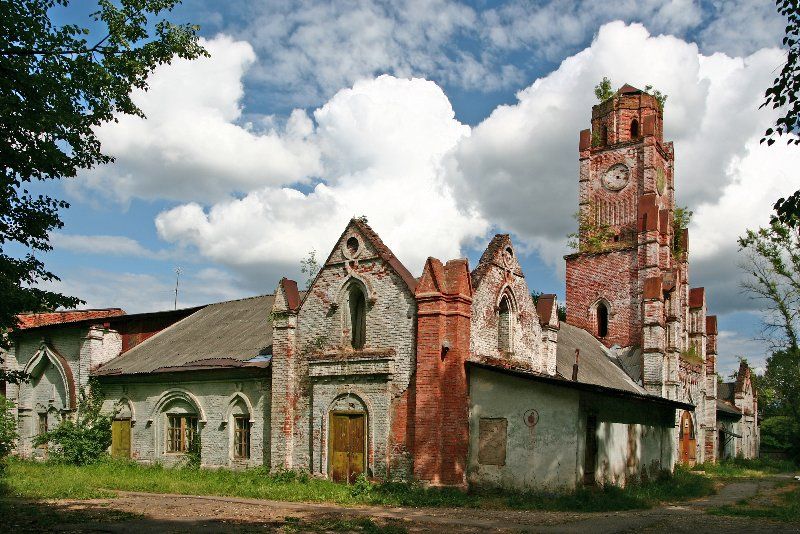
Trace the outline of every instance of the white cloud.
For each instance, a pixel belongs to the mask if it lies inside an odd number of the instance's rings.
[[[447,185],[441,178],[440,161],[470,129],[456,121],[449,102],[438,86],[426,80],[383,77],[362,81],[338,93],[314,114],[317,125],[314,138],[320,151],[325,181],[306,194],[295,189],[270,187],[257,189],[241,198],[219,202],[207,209],[198,204],[184,204],[160,214],[156,221],[159,234],[165,240],[198,248],[203,255],[215,261],[245,270],[279,266],[293,270],[312,248],[324,257],[351,216],[366,215],[374,228],[412,272],[420,272],[427,255],[451,258],[460,255],[460,245],[485,234],[487,222],[477,213],[460,211]]]
[[[616,22],[604,25],[590,47],[564,60],[558,69],[517,94],[518,104],[499,107],[461,142],[447,163],[448,177],[460,201],[504,229],[512,231],[536,249],[548,263],[562,270],[566,234],[577,224],[568,215],[577,210],[578,160],[578,131],[589,127],[591,105],[595,103],[592,87],[606,74],[619,86],[626,82],[641,88],[650,83],[668,95],[665,111],[665,139],[675,141],[677,201],[698,213],[691,227],[690,249],[699,266],[692,273],[692,285],[714,285],[722,294],[709,293],[710,306],[717,311],[746,308],[753,305],[738,293],[736,261],[736,238],[749,225],[763,224],[773,201],[791,190],[792,171],[800,166],[800,153],[790,148],[758,146],[758,140],[775,115],[771,110],[758,110],[764,88],[771,80],[771,71],[782,56],[778,50],[764,49],[742,59],[718,54],[704,57],[695,45],[670,36],[651,36],[643,26]]]
[[[140,257],[151,259],[163,259],[171,256],[170,251],[153,251],[146,248],[137,241],[129,237],[117,235],[87,235],[55,233],[50,235],[50,242],[56,250],[104,255]]]
[[[234,192],[246,192],[257,187],[302,181],[319,171],[319,154],[307,138],[313,128],[311,121],[304,112],[298,110],[290,116],[282,130],[258,131],[252,124],[238,124],[242,112],[240,102],[244,93],[241,77],[256,59],[250,44],[222,36],[202,42],[212,56],[190,62],[178,59],[172,65],[159,67],[150,79],[150,91],[134,91],[133,100],[147,115],[147,120],[131,116],[120,116],[117,123],[107,123],[97,130],[105,152],[114,156],[116,163],[84,172],[71,184],[74,194],[96,194],[124,202],[133,197],[209,201]]]

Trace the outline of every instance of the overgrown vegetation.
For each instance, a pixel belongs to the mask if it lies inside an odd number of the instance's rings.
[[[18,436],[17,430],[16,420],[12,412],[14,404],[6,399],[4,395],[0,395],[0,476],[2,476],[5,470],[5,462],[6,458],[13,450],[15,442]]]
[[[48,457],[51,461],[65,463],[78,466],[94,463],[107,454],[107,450],[111,443],[111,428],[113,416],[101,413],[103,401],[103,395],[98,382],[91,379],[89,385],[80,389],[78,404],[74,419],[65,419],[54,429],[39,435],[34,440],[35,445],[48,445]]]
[[[612,97],[613,97],[614,93],[611,82],[609,78],[604,76],[600,83],[596,85],[594,89],[595,95],[600,103],[604,102]]]
[[[737,457],[735,458],[726,458],[717,463],[698,464],[693,469],[697,471],[702,471],[710,476],[721,479],[764,477],[769,475],[786,472],[791,472],[797,469],[798,465],[789,460],[768,459],[764,458],[750,459]]]
[[[313,249],[308,252],[308,256],[300,261],[302,274],[306,275],[305,289],[309,290],[320,269],[319,263],[316,257],[316,250]]]
[[[644,91],[646,93],[653,96],[657,102],[659,108],[663,113],[664,106],[669,95],[663,94],[660,90],[654,89],[652,85],[646,85]]]
[[[783,486],[787,491],[782,491],[775,500],[768,502],[760,501],[744,500],[732,505],[727,505],[710,509],[709,513],[716,515],[722,515],[752,518],[760,518],[785,522],[796,523],[800,522],[800,488],[789,489],[786,484],[793,484],[787,481]]]
[[[700,497],[713,493],[713,480],[679,468],[673,477],[629,485],[626,489],[609,486],[561,493],[545,492],[477,491],[465,492],[450,488],[429,488],[413,483],[394,483],[372,484],[365,478],[350,486],[312,477],[304,472],[280,470],[272,474],[265,468],[251,469],[247,471],[170,469],[159,465],[143,466],[106,457],[94,464],[82,466],[10,460],[6,489],[6,496],[35,499],[84,499],[110,496],[108,490],[138,491],[164,493],[231,496],[289,501],[328,502],[347,505],[364,504],[399,506],[460,507],[539,510],[588,511],[639,509],[650,507],[660,502]]]
[[[680,258],[684,254],[688,252],[686,249],[686,244],[682,238],[683,232],[688,228],[693,212],[686,207],[680,207],[676,206],[673,213],[673,254],[676,258]]]
[[[599,252],[605,249],[614,234],[613,230],[609,224],[599,220],[598,213],[598,207],[591,203],[586,210],[582,210],[572,215],[578,222],[578,231],[567,235],[569,247],[576,251],[585,252]]]

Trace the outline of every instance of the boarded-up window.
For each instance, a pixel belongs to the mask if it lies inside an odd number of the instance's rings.
[[[512,341],[511,308],[508,296],[504,295],[500,303],[498,313],[498,347],[500,351],[509,352],[513,350],[512,345]]]
[[[503,418],[481,418],[479,422],[479,455],[478,460],[480,464],[489,465],[505,465],[507,438],[507,419]]]

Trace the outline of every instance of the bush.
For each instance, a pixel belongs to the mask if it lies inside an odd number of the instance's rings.
[[[103,415],[101,411],[103,400],[102,392],[97,381],[90,381],[89,387],[80,389],[80,397],[76,414],[74,419],[66,419],[57,427],[36,437],[34,441],[35,445],[49,444],[49,458],[53,461],[76,465],[84,465],[93,463],[105,455],[108,448],[111,444],[111,426],[114,415]]]
[[[15,442],[17,438],[17,426],[15,418],[11,411],[14,405],[12,402],[7,400],[3,395],[0,395],[0,472],[2,471],[2,467],[5,459],[13,450]]]

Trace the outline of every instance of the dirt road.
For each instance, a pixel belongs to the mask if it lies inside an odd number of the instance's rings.
[[[426,508],[343,507],[325,504],[292,503],[239,498],[169,495],[129,492],[119,492],[118,498],[83,501],[56,501],[29,505],[42,507],[42,514],[49,518],[45,523],[24,519],[12,525],[0,519],[0,531],[29,532],[110,532],[117,533],[194,532],[198,533],[376,531],[378,526],[388,532],[436,532],[440,534],[487,532],[530,532],[548,534],[587,532],[599,534],[627,532],[712,533],[768,533],[800,532],[800,525],[759,520],[709,515],[707,508],[740,502],[770,499],[780,476],[764,479],[753,479],[727,484],[717,495],[699,500],[649,510],[605,513],[552,512]]]

